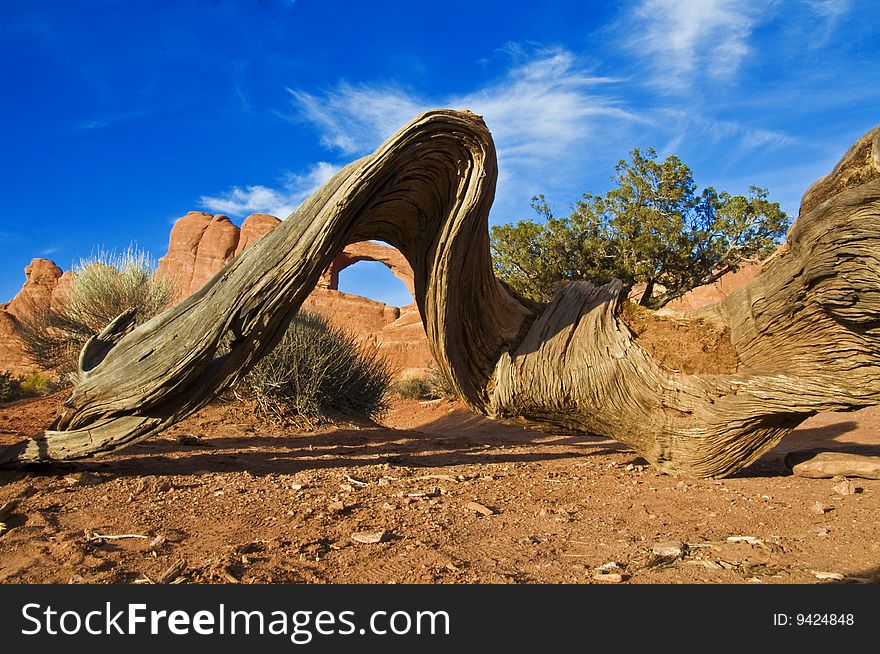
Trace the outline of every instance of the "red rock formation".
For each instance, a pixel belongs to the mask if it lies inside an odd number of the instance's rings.
[[[664,308],[683,313],[701,308],[720,301],[735,291],[748,284],[764,270],[764,264],[744,264],[737,271],[726,274],[712,284],[695,288],[676,300],[669,303]]]
[[[47,259],[35,258],[25,269],[26,281],[21,289],[6,307],[6,311],[13,316],[21,317],[34,310],[41,311],[49,308],[52,303],[53,293],[58,285],[63,273],[61,269],[53,262]]]
[[[234,256],[239,241],[240,229],[222,214],[214,215],[202,212],[190,212],[178,219],[171,230],[168,253],[160,259],[158,273],[175,279],[178,285],[178,299],[182,299],[197,290]]]
[[[360,261],[378,261],[387,266],[413,292],[413,274],[408,262],[395,248],[370,242],[349,245],[322,276],[318,286],[304,303],[303,308],[324,314],[335,324],[346,329],[362,340],[373,343],[385,351],[396,365],[406,367],[425,367],[432,361],[418,313],[413,305],[400,309],[359,296],[338,291],[339,272]],[[160,259],[159,273],[175,278],[179,284],[178,299],[182,299],[197,290],[243,249],[275,228],[282,221],[268,214],[253,214],[245,219],[240,230],[224,216],[191,211],[176,222],[171,232],[168,253]]]
[[[365,342],[377,345],[398,368],[427,368],[432,360],[416,305],[398,308],[363,297],[340,292],[338,288],[339,272],[360,261],[379,261],[388,267],[413,293],[413,274],[408,262],[395,248],[370,242],[352,244],[334,261],[322,277],[318,286],[303,304],[305,309],[318,311]],[[243,249],[275,228],[281,221],[267,214],[254,214],[245,219],[240,230],[226,216],[191,211],[175,223],[170,233],[168,253],[160,259],[158,273],[177,279],[179,301],[197,290]],[[0,307],[0,368],[21,374],[33,368],[15,334],[15,318],[30,306],[43,310],[57,304],[66,292],[72,276],[69,271],[64,273],[52,261],[36,258],[26,269],[26,284],[7,307]]]
[[[21,343],[18,338],[16,329],[17,325],[15,318],[5,310],[0,309],[0,372],[6,372],[18,376],[25,374],[33,368]]]
[[[69,274],[63,274],[60,268],[53,262],[46,259],[38,258],[33,260],[25,269],[26,280],[22,288],[8,304],[0,306],[0,372],[9,372],[16,375],[22,375],[34,370],[35,366],[31,362],[18,336],[17,328],[18,320],[30,314],[45,311],[58,302],[69,284]]]
[[[263,236],[271,231],[282,221],[275,217],[267,214],[255,213],[247,217],[242,224],[238,244],[233,256],[237,256],[246,246],[258,240]]]
[[[319,285],[332,289],[338,289],[339,273],[346,268],[360,261],[376,261],[384,264],[405,284],[411,295],[414,295],[414,279],[412,270],[409,264],[400,252],[392,247],[371,242],[359,242],[347,246],[341,254],[335,258],[326,272],[322,276]]]

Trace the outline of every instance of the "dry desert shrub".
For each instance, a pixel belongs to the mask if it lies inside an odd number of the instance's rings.
[[[452,400],[457,398],[457,394],[453,385],[444,372],[437,365],[432,365],[428,372],[427,381],[429,392],[431,396],[439,399]]]
[[[51,371],[61,379],[65,379],[76,370],[79,353],[86,341],[101,330],[124,311],[134,309],[136,325],[144,322],[167,307],[175,296],[176,286],[172,279],[155,274],[156,264],[149,254],[133,245],[121,253],[101,251],[89,258],[80,260],[73,268],[72,280],[65,297],[51,307],[32,308],[19,318],[19,334],[33,362],[42,369]]]
[[[387,409],[387,394],[392,376],[390,365],[377,349],[361,345],[347,332],[332,325],[320,314],[302,311],[292,321],[282,340],[271,353],[262,358],[240,383],[238,389],[243,395],[255,399],[259,412],[277,422],[311,428],[339,417],[376,419]]]
[[[410,368],[403,371],[398,378],[394,385],[394,391],[401,397],[408,399],[425,399],[430,397],[430,388],[427,380],[423,378],[423,372],[416,368]]]

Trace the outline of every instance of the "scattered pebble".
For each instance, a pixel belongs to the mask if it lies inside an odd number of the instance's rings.
[[[480,514],[484,516],[489,516],[494,515],[496,511],[478,502],[472,501],[473,502],[468,502],[465,506],[466,509],[473,511]]]
[[[719,570],[724,569],[722,565],[714,561],[706,559],[694,559],[686,561],[687,564],[692,565],[700,566],[708,569],[715,570]]]
[[[813,534],[819,537],[827,537],[829,533],[829,529],[824,527],[818,526],[814,526],[809,529],[807,533]]]
[[[730,536],[725,539],[729,542],[744,542],[750,545],[763,545],[763,541],[759,538],[752,536],[743,536],[739,535],[737,536]]]
[[[848,479],[844,478],[842,480],[832,486],[832,490],[836,493],[842,496],[852,495],[856,493],[856,488],[852,482]]]
[[[418,492],[408,493],[407,496],[413,498],[426,498],[435,497],[440,495],[440,490],[434,486],[426,491],[422,491]]]
[[[811,506],[812,512],[822,515],[831,510],[831,508],[824,505],[821,502],[817,501]]]
[[[620,572],[623,570],[623,566],[621,563],[614,561],[609,561],[593,569],[598,573],[609,573],[615,571]]]
[[[817,571],[813,571],[814,576],[818,579],[823,580],[834,580],[841,581],[845,579],[845,576],[842,574],[837,572]]]
[[[684,543],[676,541],[666,541],[655,544],[652,549],[652,553],[657,556],[672,559],[684,558],[687,547]]]
[[[167,541],[166,537],[160,534],[158,535],[149,543],[148,548],[149,551],[154,551],[162,547]]]
[[[357,543],[368,544],[373,544],[382,542],[387,536],[388,532],[384,531],[378,531],[376,532],[357,532],[351,535],[351,539]]]
[[[623,574],[617,573],[606,573],[598,572],[593,574],[593,580],[604,583],[622,583],[625,578]]]
[[[67,474],[63,479],[68,486],[86,486],[101,484],[101,478],[92,473],[86,472]]]

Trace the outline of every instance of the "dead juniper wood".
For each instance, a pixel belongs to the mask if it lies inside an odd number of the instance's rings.
[[[416,117],[371,154],[348,165],[315,193],[281,225],[228,264],[196,294],[138,327],[123,315],[83,349],[80,380],[52,429],[1,454],[6,462],[80,458],[112,451],[158,432],[200,408],[243,375],[278,343],[290,320],[337,254],[349,243],[375,239],[397,247],[413,267],[415,296],[435,360],[457,394],[475,411],[500,420],[519,421],[545,430],[601,434],[623,441],[663,472],[702,477],[729,475],[758,458],[800,422],[821,411],[854,410],[880,401],[880,127],[860,138],[830,174],[809,187],[783,250],[750,285],[689,317],[698,323],[698,336],[729,352],[725,368],[678,368],[673,357],[651,355],[661,346],[629,328],[621,317],[621,284],[569,283],[544,307],[520,298],[493,275],[486,221],[494,194],[497,171],[493,141],[482,119],[469,112],[434,110]],[[687,332],[687,323],[675,326],[676,339]]]

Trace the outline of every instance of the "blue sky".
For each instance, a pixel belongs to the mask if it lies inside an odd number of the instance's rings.
[[[263,211],[283,217],[341,165],[371,150],[419,111],[433,107],[469,108],[485,116],[499,151],[499,189],[490,220],[495,224],[532,216],[528,198],[544,192],[557,212],[564,211],[584,193],[607,190],[614,163],[634,147],[655,147],[661,155],[676,153],[695,170],[696,182],[741,194],[757,183],[793,214],[807,185],[828,171],[854,139],[880,122],[880,13],[874,0],[631,0],[624,2],[445,1],[438,3],[321,0],[152,2],[1,0],[0,55],[3,205],[0,214],[0,303],[11,298],[24,280],[23,268],[33,257],[49,257],[66,269],[98,248],[123,250],[133,240],[157,258],[165,253],[171,222],[191,209],[225,213],[238,223],[249,213]],[[406,299],[377,267],[343,277],[343,288],[396,304]]]

